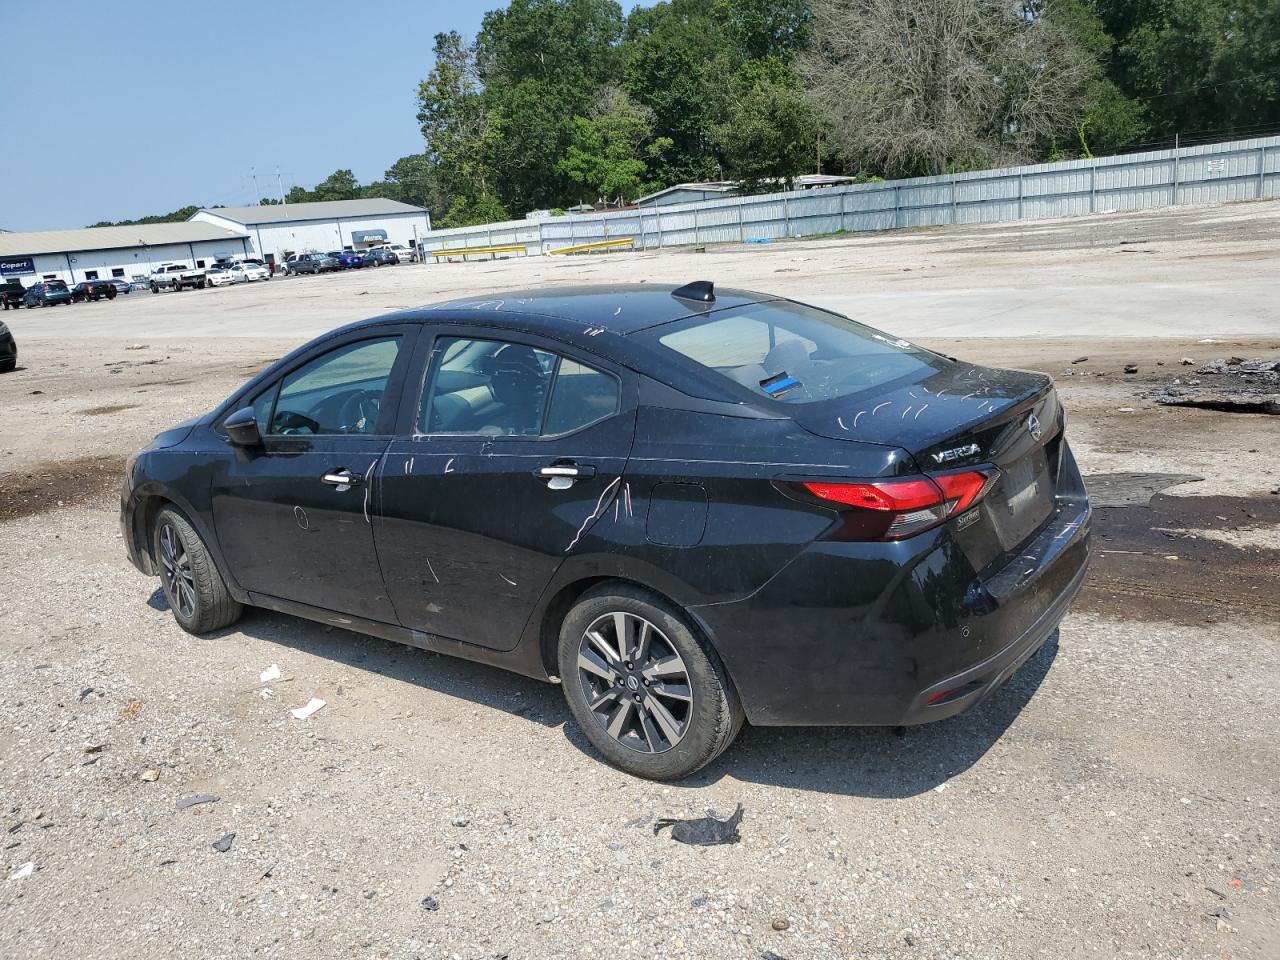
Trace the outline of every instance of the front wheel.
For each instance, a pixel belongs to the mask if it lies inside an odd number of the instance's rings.
[[[174,616],[180,626],[189,633],[202,634],[226,627],[240,618],[243,608],[231,595],[200,536],[184,515],[174,507],[165,507],[157,515],[153,529],[153,554],[160,570],[163,589]]]
[[[716,653],[691,629],[683,615],[666,602],[648,592],[624,583],[603,584],[587,592],[563,620],[558,647],[558,663],[565,695],[577,723],[596,749],[618,768],[637,776],[659,781],[686,777],[712,761],[731,744],[744,722],[740,702]]]
[[[159,287],[157,283],[153,282],[150,285],[150,289],[153,294],[159,294]]]

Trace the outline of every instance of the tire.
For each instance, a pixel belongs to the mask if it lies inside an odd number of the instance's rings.
[[[17,363],[16,357],[4,361],[0,361],[0,373],[7,373],[12,372],[16,369]]]
[[[717,758],[733,741],[745,720],[740,701],[718,657],[675,607],[645,590],[614,581],[587,591],[566,616],[561,627],[557,657],[563,689],[571,712],[588,741],[614,766],[630,774],[652,780],[669,780],[687,777]],[[616,624],[621,615],[630,648],[619,655]],[[645,623],[648,627],[647,655],[627,661],[627,653],[636,654]],[[581,670],[579,653],[594,654],[593,670]],[[602,665],[613,678],[612,684],[599,674]],[[603,644],[587,639],[590,630]],[[658,686],[670,691],[658,694]]]
[[[184,515],[174,507],[164,507],[158,514],[153,525],[152,536],[153,554],[161,574],[162,587],[176,621],[187,632],[198,635],[221,629],[236,622],[243,613],[243,606],[231,596],[203,541]]]
[[[157,283],[153,282],[150,285],[150,289],[153,294],[159,294],[159,287]]]

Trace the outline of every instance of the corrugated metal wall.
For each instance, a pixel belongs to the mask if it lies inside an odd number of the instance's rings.
[[[422,241],[428,252],[520,244],[530,256],[579,244],[630,237],[637,249],[721,243],[754,242],[848,231],[863,231],[934,225],[1063,217],[1195,203],[1215,203],[1280,196],[1280,136],[1145,153],[970,173],[695,202],[635,210],[505,222],[482,226],[431,231]]]

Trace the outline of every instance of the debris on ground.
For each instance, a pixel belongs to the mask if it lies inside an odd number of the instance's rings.
[[[438,911],[439,907],[439,902],[433,896],[427,896],[422,899],[421,906],[426,910],[430,912]]]
[[[790,922],[784,918],[779,918],[772,921],[771,926],[774,931],[782,932],[788,930],[790,927]]]
[[[1280,415],[1280,358],[1245,358],[1233,356],[1209,361],[1196,369],[1196,373],[1209,379],[1208,383],[1200,379],[1173,379],[1169,385],[1143,392],[1140,396],[1152,399],[1159,405],[1215,410],[1224,412]],[[1196,364],[1192,358],[1183,356],[1181,363],[1187,366]],[[1184,388],[1205,386],[1193,391]]]
[[[1082,356],[1070,361],[1074,364],[1078,364],[1086,362],[1089,358],[1086,356]]]
[[[744,813],[743,805],[738,803],[734,812],[727,820],[720,820],[715,817],[713,811],[708,811],[708,817],[690,820],[681,820],[669,818],[662,818],[656,821],[653,830],[655,835],[670,826],[672,838],[681,843],[702,846],[737,843],[740,839],[739,829]]]
[[[282,675],[280,668],[275,664],[272,665],[260,673],[260,684],[267,684],[280,679]]]
[[[120,723],[132,719],[138,715],[144,705],[144,701],[140,699],[135,698],[126,703],[117,714],[115,722]]]
[[[158,769],[154,768],[149,768],[140,774],[140,779],[145,782],[154,782],[158,780],[160,774]]]
[[[1139,368],[1137,364],[1126,364],[1124,368],[1124,374],[1136,374]]]
[[[299,720],[304,720],[308,718],[326,705],[326,701],[314,697],[304,706],[290,711],[293,717]]]
[[[236,836],[235,831],[227,834],[212,844],[213,849],[218,852],[224,853],[229,851]]]
[[[34,861],[28,861],[7,877],[10,882],[23,880],[31,876],[35,869]]]
[[[217,802],[220,798],[218,796],[209,794],[200,794],[179,799],[176,803],[176,810],[182,810],[194,806]]]

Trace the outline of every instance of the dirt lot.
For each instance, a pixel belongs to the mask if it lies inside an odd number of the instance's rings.
[[[18,957],[717,958],[1280,957],[1280,715],[1280,419],[1159,406],[1140,395],[1215,357],[1280,356],[1280,204],[1253,205],[1085,220],[596,259],[407,267],[3,315],[20,340],[20,371],[0,378],[0,807],[0,955]],[[125,563],[114,503],[124,457],[162,427],[208,408],[258,367],[319,330],[397,306],[527,284],[698,276],[778,291],[839,307],[955,355],[1054,374],[1070,413],[1069,435],[1098,507],[1090,584],[1052,643],[992,699],[954,721],[913,729],[748,730],[725,756],[691,781],[664,786],[633,780],[601,764],[571,725],[558,690],[494,670],[260,611],[218,637],[195,639],[177,629],[156,586]],[[653,834],[654,818],[729,811],[745,806],[741,844],[694,849]],[[305,722],[288,713],[315,695],[329,704]],[[199,793],[220,799],[178,810],[177,801]],[[264,688],[258,674],[275,663],[284,675]],[[234,832],[227,853],[211,845]]]

